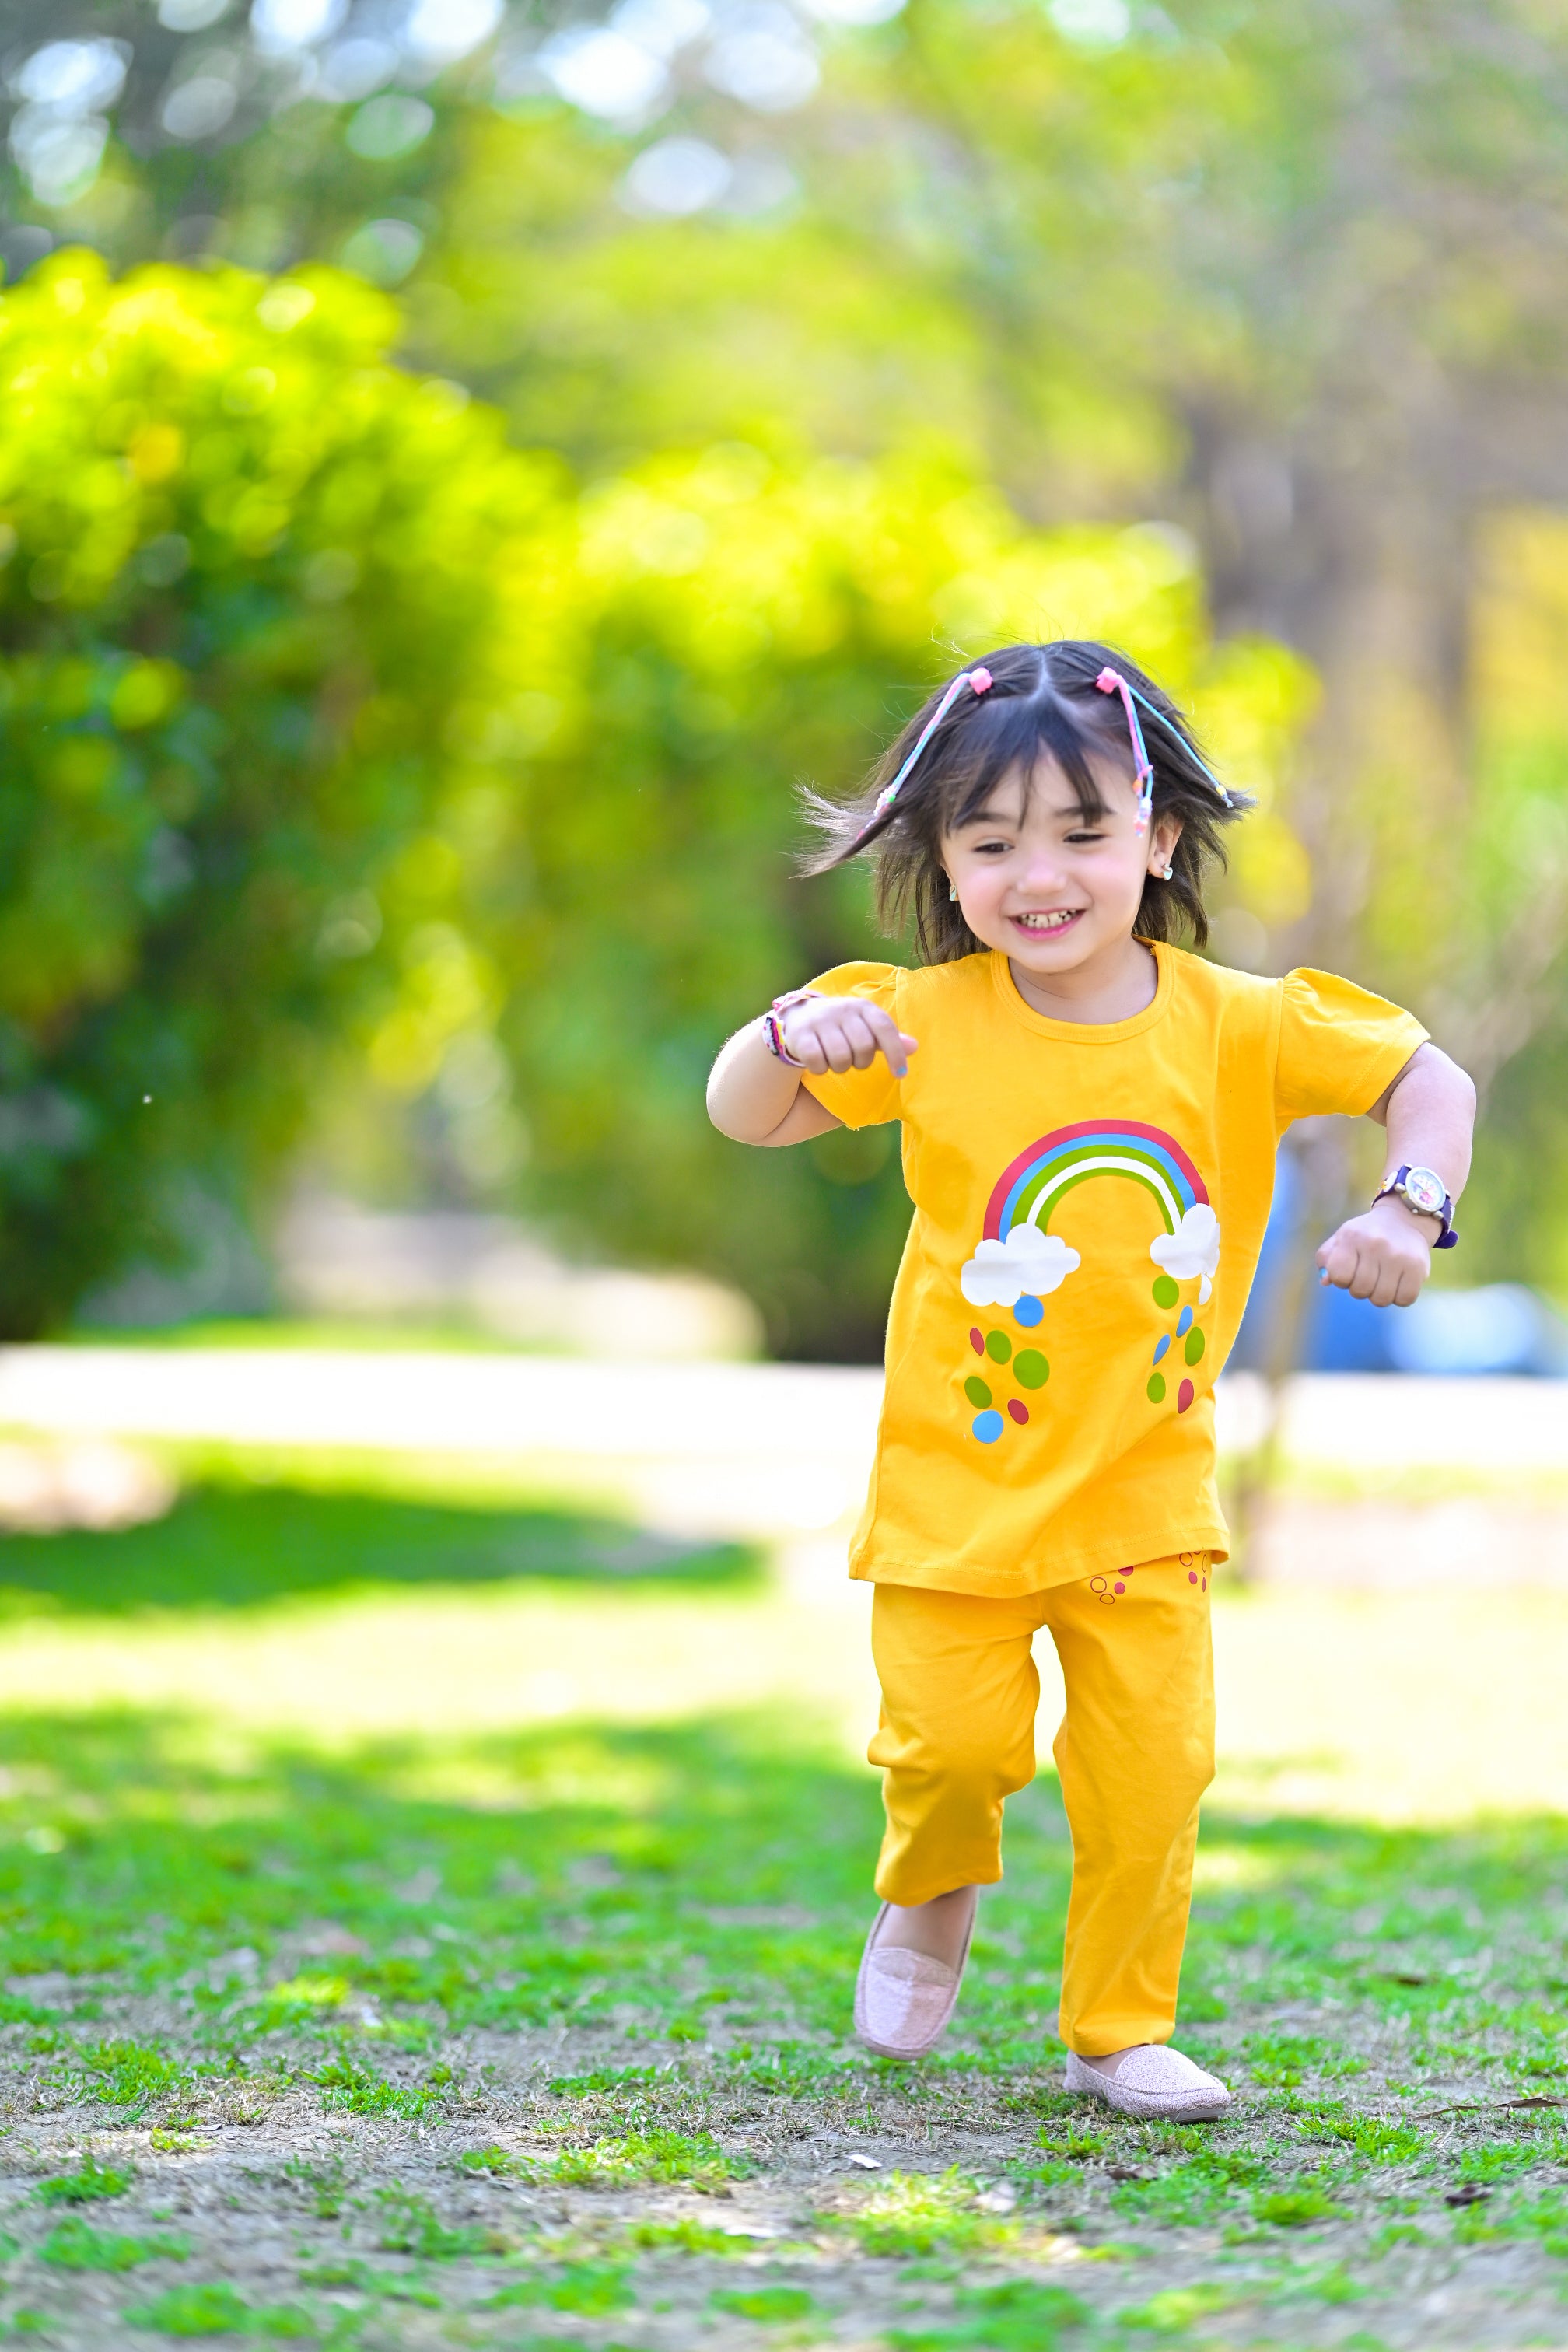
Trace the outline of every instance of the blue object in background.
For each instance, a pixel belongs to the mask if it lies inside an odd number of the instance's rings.
[[[1312,1257],[1321,1235],[1301,1237],[1307,1259],[1300,1366],[1310,1371],[1568,1377],[1568,1327],[1547,1301],[1525,1286],[1513,1284],[1427,1289],[1411,1308],[1378,1308],[1342,1289],[1321,1286]],[[1252,1291],[1231,1361],[1241,1369],[1267,1369],[1271,1360],[1270,1328],[1275,1304],[1284,1291],[1300,1178],[1290,1153],[1279,1152],[1275,1197]]]

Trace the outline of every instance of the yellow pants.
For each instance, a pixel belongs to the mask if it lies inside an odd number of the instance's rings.
[[[885,1770],[886,1832],[875,1885],[881,1899],[910,1906],[962,1885],[999,1880],[1003,1800],[1033,1779],[1039,1685],[1030,1640],[1047,1626],[1063,1668],[1068,1708],[1053,1748],[1073,1843],[1074,1870],[1067,1927],[1060,2017],[1061,2038],[1081,2056],[1102,2056],[1133,2043],[1167,2041],[1173,2030],[1200,1799],[1214,1775],[1214,1705],[1206,1553],[1167,1557],[1128,1570],[1005,1600],[879,1582],[874,1591],[873,1648],[882,1692],[881,1721],[868,1757]]]

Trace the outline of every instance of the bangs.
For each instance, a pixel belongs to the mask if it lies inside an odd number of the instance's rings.
[[[1108,814],[1108,804],[1089,764],[1090,755],[1115,758],[1118,732],[1084,723],[1071,706],[1055,694],[1042,698],[1013,697],[980,704],[944,760],[931,764],[931,817],[937,834],[952,833],[979,812],[1000,783],[1016,770],[1020,777],[1026,803],[1036,788],[1037,769],[1043,758],[1053,761],[1068,782],[1082,821],[1091,824]]]

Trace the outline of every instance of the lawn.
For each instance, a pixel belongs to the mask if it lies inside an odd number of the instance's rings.
[[[1237,2087],[1234,2117],[1207,2129],[1123,2125],[1064,2096],[1052,2019],[1069,1849],[1051,1779],[1010,1809],[1007,1882],[986,1901],[958,2029],[937,2060],[906,2070],[867,2058],[847,2032],[878,1793],[833,1718],[782,1693],[737,1711],[710,1704],[726,1657],[788,1652],[787,1611],[754,1560],[504,1496],[363,1493],[353,1479],[212,1473],[159,1525],[116,1535],[7,1538],[0,1560],[14,1671],[0,1716],[1,2330],[69,2347],[238,2341],[652,2352],[831,2345],[868,2352],[1104,2352],[1146,2346],[1463,2347],[1568,2344],[1568,1822],[1515,1814],[1477,1826],[1400,1825],[1218,1803],[1206,1815],[1181,2038]],[[588,1705],[524,1723],[498,1720],[498,1657],[521,1686],[576,1643]],[[616,1642],[644,1692],[599,1706],[591,1652]],[[329,1658],[343,1703],[321,1705]]]

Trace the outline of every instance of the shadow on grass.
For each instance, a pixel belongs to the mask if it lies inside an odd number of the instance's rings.
[[[334,1757],[259,1741],[246,1755],[192,1718],[130,1714],[0,1717],[0,1975],[123,1970],[148,1988],[195,1982],[218,1955],[247,1954],[259,2002],[271,1954],[331,1979],[320,2000],[435,2005],[455,2027],[591,2026],[643,2042],[635,2062],[652,2071],[696,2042],[766,2090],[805,2089],[837,2070],[875,2063],[847,2048],[854,1959],[868,1917],[880,1812],[873,1774],[809,1742],[797,1720],[730,1719],[666,1727],[556,1726],[484,1739],[385,1742]],[[1314,1820],[1236,1818],[1211,1813],[1204,1845],[1232,1859],[1237,1884],[1199,1900],[1184,1987],[1182,2032],[1236,2062],[1272,2009],[1333,2012],[1336,2047],[1352,2014],[1396,2032],[1409,2075],[1478,2054],[1536,2089],[1563,2073],[1560,1892],[1568,1858],[1568,1824],[1556,1817],[1437,1832]],[[1054,1780],[1045,1778],[1009,1811],[1007,1881],[986,1897],[957,2032],[938,2058],[904,2079],[1055,2067],[1054,1993],[1071,1856]],[[1278,2083],[1311,2060],[1305,2043],[1264,2053]],[[223,2030],[238,2047],[257,2022],[237,2014]]]
[[[442,1504],[348,1492],[313,1492],[280,1485],[245,1488],[215,1484],[188,1491],[161,1522],[111,1532],[77,1531],[0,1537],[0,1607],[20,1614],[38,1606],[80,1613],[249,1607],[290,1597],[377,1586],[491,1583],[516,1579],[733,1584],[756,1574],[756,1557],[742,1546],[685,1543],[607,1519],[560,1510]]]

